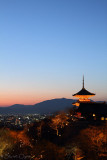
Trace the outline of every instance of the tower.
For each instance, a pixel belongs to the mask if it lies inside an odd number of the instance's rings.
[[[78,92],[75,94],[73,94],[74,97],[79,98],[76,103],[73,103],[73,105],[79,106],[80,103],[89,103],[90,101],[90,99],[89,98],[93,96],[95,96],[95,94],[90,92],[89,91],[85,89],[84,84],[84,75],[83,78],[83,82],[82,89]]]

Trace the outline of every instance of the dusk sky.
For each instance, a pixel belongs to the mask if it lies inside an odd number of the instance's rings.
[[[35,104],[42,101],[55,98],[64,98],[62,97],[73,99],[72,94],[78,92],[82,87],[82,79],[83,73],[85,78],[85,88],[91,92],[96,93],[96,96],[91,99],[98,100],[107,101],[107,0],[0,0],[0,106],[8,106],[14,104]]]

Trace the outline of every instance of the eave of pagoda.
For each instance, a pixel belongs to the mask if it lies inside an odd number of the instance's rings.
[[[96,95],[76,95],[73,97],[76,97],[80,99],[87,99]]]

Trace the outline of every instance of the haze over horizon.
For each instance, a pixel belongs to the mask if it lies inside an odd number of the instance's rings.
[[[97,94],[91,99],[97,101],[107,101],[107,0],[93,0],[74,0],[53,0],[55,1],[47,0],[31,0],[33,1],[28,0],[24,1],[20,0],[4,0],[0,2],[0,65],[0,106],[9,106],[15,104],[35,104],[42,101],[57,98],[66,98],[73,99],[72,94],[78,92],[82,87],[82,76],[85,75],[85,88],[91,92]]]

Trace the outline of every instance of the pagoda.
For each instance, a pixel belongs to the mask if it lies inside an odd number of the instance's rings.
[[[95,96],[95,94],[90,92],[85,89],[84,84],[84,75],[83,78],[83,86],[81,90],[75,94],[73,94],[73,96],[79,98],[77,101],[78,102],[73,103],[73,105],[79,106],[81,102],[82,103],[90,103],[91,102],[89,98]]]

